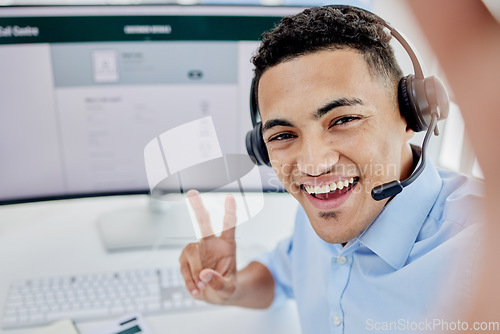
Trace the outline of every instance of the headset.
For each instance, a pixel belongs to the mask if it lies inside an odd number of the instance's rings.
[[[420,163],[410,176],[403,181],[395,180],[378,186],[372,189],[371,194],[373,199],[378,201],[398,194],[421,174],[425,167],[426,159],[426,150],[432,133],[439,135],[436,121],[447,118],[449,107],[449,99],[447,91],[440,79],[434,76],[425,77],[416,53],[408,41],[399,32],[383,19],[367,10],[346,5],[327,6],[335,9],[356,8],[374,16],[385,27],[389,30],[391,34],[403,47],[409,56],[413,65],[414,73],[406,76],[401,79],[398,86],[398,100],[400,112],[406,120],[409,128],[416,132],[427,131],[424,138]],[[246,134],[246,146],[248,154],[255,164],[271,166],[266,146],[262,134],[262,124],[260,120],[256,90],[257,83],[254,77],[251,84],[250,101],[250,109],[253,128]]]

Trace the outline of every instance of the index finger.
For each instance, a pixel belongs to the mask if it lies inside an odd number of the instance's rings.
[[[223,229],[221,235],[222,238],[227,239],[233,239],[234,241],[235,235],[235,228],[237,219],[236,212],[236,204],[235,199],[232,195],[228,194],[225,201],[225,213],[223,223]]]
[[[209,236],[214,235],[210,221],[209,213],[205,208],[202,201],[200,194],[197,190],[188,190],[187,194],[189,201],[192,207],[199,225],[202,237],[204,238]]]

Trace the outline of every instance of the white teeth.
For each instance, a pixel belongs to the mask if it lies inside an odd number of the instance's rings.
[[[350,179],[333,183],[329,185],[317,186],[304,186],[305,190],[310,194],[320,194],[327,193],[331,191],[334,191],[338,189],[340,190],[354,183],[354,178],[351,177]]]
[[[330,192],[330,188],[329,185],[325,185],[323,186],[315,186],[314,188],[314,192],[317,194],[327,193]]]

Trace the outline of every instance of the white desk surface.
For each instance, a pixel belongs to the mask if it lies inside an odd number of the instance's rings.
[[[22,279],[142,268],[153,268],[167,265],[177,265],[181,249],[155,249],[127,251],[108,253],[102,244],[96,226],[97,217],[101,214],[126,207],[147,205],[147,196],[127,196],[77,199],[14,205],[0,207],[0,314],[3,314],[3,305],[11,281]],[[300,333],[300,329],[295,304],[290,302],[282,307],[268,310],[252,310],[234,307],[222,307],[210,310],[148,316],[144,317],[154,333],[232,333],[286,334]],[[242,267],[252,258],[264,250],[272,249],[276,242],[291,233],[297,203],[289,194],[265,194],[264,209],[251,220],[237,227],[237,239],[238,267]],[[84,332],[106,322],[105,320],[76,323],[78,328]],[[7,330],[0,329],[0,333],[21,334],[33,333],[35,328],[24,328]]]

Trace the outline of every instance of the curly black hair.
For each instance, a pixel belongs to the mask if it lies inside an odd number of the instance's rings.
[[[330,50],[351,48],[362,53],[372,75],[379,75],[384,79],[397,91],[396,87],[403,75],[398,63],[395,58],[393,50],[389,43],[391,39],[390,33],[386,31],[380,18],[364,10],[355,7],[344,5],[346,6],[327,6],[307,9],[298,14],[284,17],[272,30],[263,34],[261,38],[261,44],[256,54],[251,58],[255,68],[254,72],[256,87],[261,76],[267,69],[285,61],[307,54],[322,50]]]

